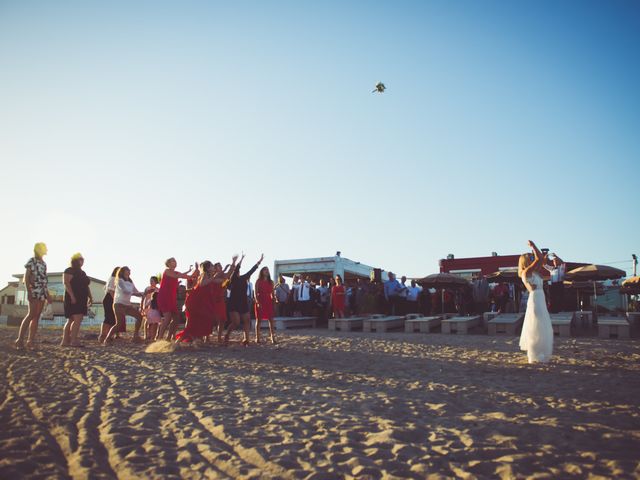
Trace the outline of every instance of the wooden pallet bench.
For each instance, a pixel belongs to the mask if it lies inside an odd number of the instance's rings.
[[[600,317],[597,322],[598,326],[598,336],[601,338],[630,338],[630,326],[627,320],[621,317]]]
[[[335,325],[334,330],[346,331],[348,332],[357,329],[363,328],[363,321],[370,317],[352,317],[350,318],[337,318],[333,319]]]
[[[429,333],[434,328],[440,326],[442,321],[443,317],[442,315],[436,316],[423,316],[415,314],[410,314],[406,316],[405,325],[405,332],[408,333],[420,332],[421,333]]]
[[[363,321],[363,332],[370,332],[374,331],[380,333],[386,332],[390,329],[400,327],[400,328],[404,327],[405,317],[403,316],[373,316]]]
[[[497,312],[484,312],[483,315],[483,325],[486,329],[488,326],[488,322],[500,314]]]
[[[458,334],[468,334],[470,329],[481,324],[482,320],[482,315],[473,315],[471,316],[458,316],[442,320],[441,324],[442,326],[442,334],[449,334],[453,333]]]
[[[594,325],[593,312],[589,311],[576,311],[574,315],[574,324],[577,328],[584,329],[591,329]]]
[[[284,330],[294,328],[315,328],[317,319],[318,318],[310,316],[308,317],[275,317],[274,322],[276,330]],[[268,323],[266,320],[262,320],[260,323],[261,328],[268,328]],[[251,324],[252,329],[256,328],[255,327],[255,319],[252,319]]]
[[[489,335],[498,335],[502,334],[511,335],[516,335],[518,329],[522,323],[524,318],[524,313],[504,313],[495,317],[488,322],[488,329]]]
[[[571,326],[573,321],[574,313],[572,312],[559,312],[561,313],[551,314],[550,316],[554,335],[561,337],[571,337]]]

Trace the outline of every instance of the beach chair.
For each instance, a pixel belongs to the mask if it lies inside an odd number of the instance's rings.
[[[429,333],[434,328],[440,326],[443,318],[443,315],[435,316],[424,316],[417,314],[410,314],[406,316],[405,325],[405,333],[412,333],[416,332],[425,333]]]
[[[379,333],[383,333],[393,328],[404,327],[405,317],[403,316],[379,316],[375,315],[367,319],[363,320],[363,332],[370,332],[374,331]]]
[[[550,315],[554,335],[561,337],[571,337],[571,325],[573,320],[574,314],[573,312],[561,312]]]
[[[482,315],[472,315],[470,316],[457,316],[445,319],[441,322],[443,334],[468,334],[470,329],[480,325],[482,321]]]
[[[630,338],[630,326],[628,321],[622,317],[599,317],[597,322],[598,330],[598,336],[601,338]]]
[[[488,331],[489,335],[498,335],[502,334],[511,335],[516,335],[518,329],[522,324],[524,317],[524,313],[504,313],[495,317],[488,322]]]

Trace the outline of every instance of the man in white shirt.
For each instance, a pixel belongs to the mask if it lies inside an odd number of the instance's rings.
[[[407,307],[405,313],[419,313],[420,310],[419,305],[419,298],[422,288],[418,286],[415,280],[411,280],[411,286],[407,290],[406,303]]]
[[[563,282],[565,278],[566,268],[565,262],[554,253],[551,253],[547,259],[549,263],[542,266],[550,272],[549,290],[550,300],[550,313],[556,313],[561,311],[563,307],[564,295],[564,287]]]
[[[302,277],[296,292],[297,294],[298,307],[302,315],[303,316],[307,316],[310,311],[311,298],[310,291],[310,285],[308,281],[308,277],[303,278]]]

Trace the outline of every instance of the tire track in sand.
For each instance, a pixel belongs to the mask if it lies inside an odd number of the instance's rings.
[[[51,430],[39,408],[34,408],[33,402],[30,401],[18,392],[18,384],[14,370],[16,364],[21,358],[16,358],[7,365],[6,386],[8,393],[7,398],[5,402],[9,402],[9,395],[25,410],[27,416],[31,418],[38,431],[42,436],[51,452],[54,459],[60,459],[61,467],[65,470],[68,477],[73,477],[67,457],[64,452],[63,443],[61,443],[56,434]]]
[[[237,457],[247,464],[264,472],[270,477],[286,479],[293,479],[294,477],[289,471],[273,462],[268,461],[258,452],[252,448],[245,448],[240,441],[234,439],[224,434],[222,425],[216,425],[211,419],[198,409],[196,404],[191,400],[186,389],[179,386],[174,378],[167,374],[162,372],[150,365],[145,360],[141,360],[134,365],[147,369],[155,375],[165,378],[171,385],[176,393],[185,403],[188,411],[192,416],[205,430],[220,448]],[[132,359],[118,354],[114,352],[108,352],[131,363]]]
[[[108,449],[102,440],[100,432],[100,427],[102,423],[101,415],[104,408],[108,390],[111,386],[111,380],[95,367],[84,368],[85,363],[80,365],[75,364],[68,370],[64,368],[65,372],[74,380],[85,387],[88,391],[88,398],[86,408],[86,413],[79,419],[77,427],[77,449],[70,454],[69,463],[73,468],[77,468],[81,477],[85,478],[94,477],[96,473],[95,469],[108,478],[117,478],[116,469]],[[85,353],[85,362],[91,361]]]
[[[197,451],[197,455],[201,456],[219,476],[231,478],[253,478],[257,476],[260,467],[250,462],[246,462],[235,453],[231,447],[218,439],[204,426],[200,424],[199,420],[189,408],[188,401],[178,394],[178,400],[182,400],[183,405],[178,405],[177,409],[186,419],[179,421],[169,417],[162,423],[162,427],[170,430],[178,444],[178,448],[183,448],[189,445]],[[179,425],[200,425],[201,429],[198,433],[205,435],[206,439],[190,438],[185,437],[185,429]],[[118,359],[118,363],[124,361],[135,368],[141,368],[141,363],[133,359],[109,350],[106,355]],[[169,377],[144,364],[144,370],[151,370],[155,378],[162,386],[166,386],[166,380],[172,381]],[[148,384],[144,386],[147,393],[155,388]],[[95,366],[102,370],[105,375],[109,375],[103,366]],[[117,394],[113,391],[113,397],[117,402]],[[109,436],[112,435],[105,431],[104,435]],[[175,387],[172,383],[171,388],[176,391]],[[117,379],[121,384],[123,379]],[[176,407],[175,402],[171,407]],[[206,444],[206,448],[201,447]]]

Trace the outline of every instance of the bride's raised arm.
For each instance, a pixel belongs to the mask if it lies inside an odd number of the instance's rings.
[[[521,273],[521,277],[528,277],[529,273],[536,270],[540,265],[543,259],[543,255],[533,241],[529,240],[528,244],[532,249],[534,260],[528,266],[523,269]]]

